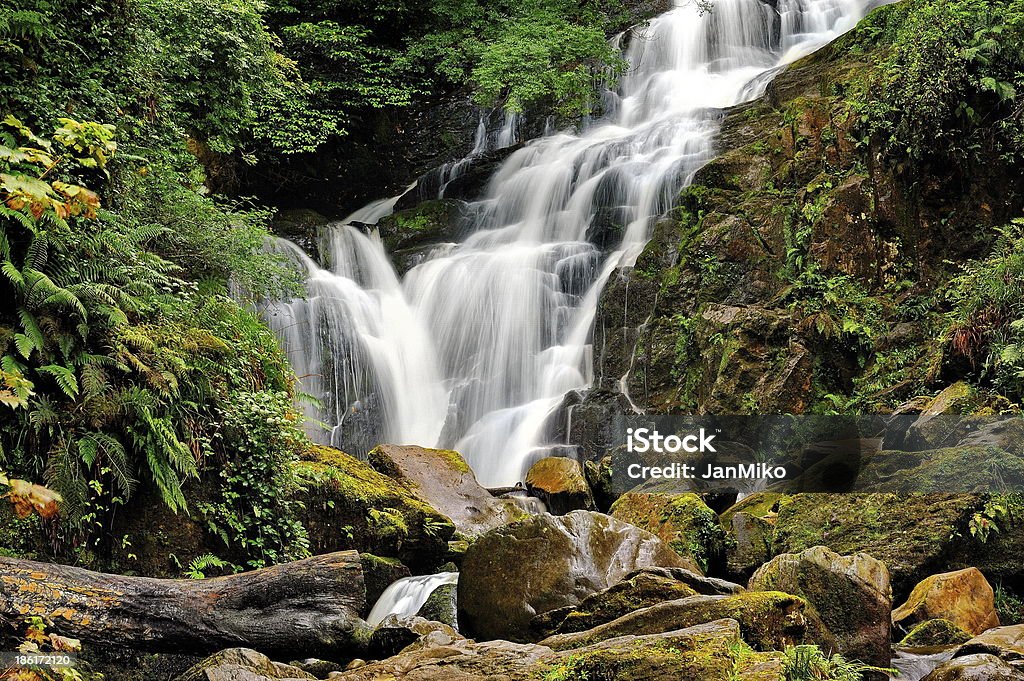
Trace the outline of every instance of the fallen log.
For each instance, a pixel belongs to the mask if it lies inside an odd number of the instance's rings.
[[[359,616],[366,603],[361,561],[356,551],[341,551],[235,575],[201,580],[130,577],[100,573],[69,566],[0,557],[0,617],[14,620],[37,614],[52,623],[52,631],[100,646],[119,646],[142,651],[204,654],[232,647],[249,647],[269,654],[285,653],[293,659],[306,655],[358,650],[371,629]]]

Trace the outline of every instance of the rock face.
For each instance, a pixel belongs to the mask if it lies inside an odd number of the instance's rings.
[[[737,620],[744,641],[755,649],[763,651],[782,650],[787,646],[808,642],[832,649],[835,643],[816,616],[806,611],[806,601],[798,597],[780,592],[748,592],[731,596],[695,596],[662,603],[629,613],[615,620],[586,631],[556,635],[542,640],[541,644],[557,650],[569,650],[614,637],[660,633],[722,618]]]
[[[930,576],[916,586],[905,603],[892,612],[892,624],[905,629],[928,620],[937,618],[946,619],[970,634],[976,635],[1000,625],[994,604],[994,592],[982,573],[973,567],[963,570]]]
[[[580,464],[576,460],[565,457],[547,457],[537,462],[529,469],[525,481],[528,493],[541,499],[552,514],[561,515],[574,510],[593,510],[595,506],[594,499]]]
[[[971,639],[961,647],[957,654],[986,653],[996,655],[1006,660],[1014,662],[1024,660],[1024,625],[1015,625],[991,629]]]
[[[565,652],[557,652],[545,646],[497,641],[480,642],[464,639],[445,640],[435,634],[425,637],[394,657],[332,676],[339,681],[378,681],[383,678],[398,681],[488,681],[496,679],[507,681],[535,681],[539,679],[632,679],[650,681],[670,681],[689,680],[712,681],[753,680],[766,677],[747,676],[745,670],[753,664],[749,661],[734,666],[735,651],[741,646],[739,625],[733,620],[719,620],[684,629],[645,636],[626,636]]]
[[[957,645],[965,643],[971,638],[969,634],[953,623],[944,619],[933,619],[922,623],[914,627],[898,644],[903,647],[927,647]]]
[[[480,534],[522,518],[525,514],[514,502],[494,498],[487,490],[480,486],[469,466],[457,452],[411,446],[381,445],[369,453],[369,464],[377,471],[402,483],[417,497],[452,520],[459,532],[470,535]]]
[[[776,557],[755,572],[748,585],[748,589],[762,591],[782,591],[803,597],[817,613],[838,644],[838,651],[848,658],[879,666],[888,665],[890,658],[890,618],[892,599],[888,572],[884,564],[864,553],[842,556],[820,545],[797,554],[784,554]]]
[[[378,556],[395,558],[412,567],[428,571],[443,561],[448,548],[447,543],[456,529],[451,521],[410,489],[394,479],[375,471],[370,465],[329,447],[315,447],[308,460],[296,463],[296,470],[306,489],[300,497],[304,504],[303,521],[309,533],[311,548],[314,554],[352,548]]]
[[[629,572],[647,566],[692,567],[656,537],[635,527],[598,513],[576,511],[560,517],[546,515],[534,516],[483,535],[470,546],[463,559],[458,588],[460,630],[482,639],[506,638],[520,641],[529,639],[529,625],[534,616],[563,607],[577,605],[586,597],[622,580]]]
[[[245,648],[234,648],[219,652],[207,658],[178,677],[175,681],[259,681],[285,679],[312,679],[316,678],[296,667],[273,661],[264,655],[254,650]]]
[[[623,495],[612,505],[610,513],[613,517],[646,530],[659,537],[681,556],[693,561],[705,572],[712,561],[720,556],[724,548],[724,533],[719,523],[717,515],[695,494],[655,494],[631,492]]]

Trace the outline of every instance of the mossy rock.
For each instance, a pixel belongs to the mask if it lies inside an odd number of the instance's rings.
[[[443,562],[448,550],[448,541],[456,531],[450,519],[430,506],[399,482],[375,470],[369,465],[338,450],[327,447],[314,447],[306,459],[295,464],[296,472],[305,487],[302,497],[305,507],[303,519],[309,533],[311,549],[316,553],[352,549],[382,557],[398,559],[415,570],[428,570]]]
[[[631,612],[663,602],[697,595],[696,591],[685,583],[669,577],[647,572],[640,572],[604,590],[586,597],[579,605],[540,615],[531,622],[531,627],[540,637],[556,634],[584,631],[616,619]]]
[[[366,593],[365,611],[360,614],[364,617],[371,611],[374,605],[389,585],[402,578],[411,576],[410,570],[399,559],[382,557],[367,553],[360,553],[360,561],[362,565],[363,577]]]
[[[544,502],[549,512],[559,515],[575,510],[594,510],[595,502],[582,468],[576,460],[568,457],[546,457],[531,465],[525,480],[526,486],[530,494],[539,498]]]
[[[971,639],[970,635],[957,625],[945,619],[932,619],[915,626],[898,644],[904,647],[928,647],[958,645],[962,644]]]
[[[628,493],[623,495],[612,505],[610,512],[612,516],[648,531],[665,541],[678,554],[693,561],[705,571],[724,553],[725,535],[716,514],[694,493],[671,494]]]
[[[745,592],[730,596],[695,596],[661,603],[630,613],[612,621],[583,632],[554,635],[539,642],[558,650],[566,650],[594,644],[599,641],[621,636],[660,633],[726,618],[738,621],[744,642],[759,651],[783,650],[788,645],[811,643],[834,648],[835,642],[817,616],[807,611],[807,603],[803,598],[780,592]]]
[[[983,506],[983,497],[973,495],[934,494],[930,495],[863,494],[798,494],[786,498],[780,503],[772,545],[774,553],[797,553],[821,544],[842,555],[864,552],[883,562],[889,570],[894,596],[897,600],[906,595],[917,582],[942,567],[951,550],[961,542],[971,516]]]
[[[424,202],[413,208],[400,211],[380,219],[378,226],[384,245],[389,253],[433,243],[456,241],[458,224],[465,204],[461,201],[440,199]]]

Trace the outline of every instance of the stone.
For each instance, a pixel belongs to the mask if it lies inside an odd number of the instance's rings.
[[[858,494],[798,494],[780,499],[772,544],[774,553],[797,553],[817,545],[823,545],[842,555],[864,552],[883,562],[888,568],[895,598],[904,598],[916,583],[930,574],[932,566],[940,564],[957,542],[956,533],[966,526],[974,512],[984,505],[983,497],[972,495],[938,494],[922,495]]]
[[[916,626],[898,643],[902,647],[909,647],[913,648],[946,646],[963,644],[971,639],[970,635],[957,625],[945,619],[931,619]]]
[[[975,654],[956,658],[942,664],[929,674],[921,681],[1024,681],[1024,669],[1019,666],[1010,665],[996,656],[984,654]]]
[[[839,652],[849,659],[855,659],[877,666],[886,666],[890,658],[890,618],[892,599],[888,570],[881,562],[864,553],[844,557],[824,547],[817,546],[797,554],[784,554],[777,556],[756,571],[748,584],[748,589],[762,591],[781,591],[805,598],[836,640]]]
[[[457,584],[443,584],[432,592],[418,612],[417,615],[431,621],[440,622],[457,630],[458,628],[457,591]],[[445,571],[455,571],[453,563],[441,568]]]
[[[369,453],[369,463],[375,470],[401,483],[415,496],[450,519],[459,532],[472,537],[523,518],[526,514],[512,501],[495,498],[479,484],[472,470],[458,452],[413,446],[381,445]]]
[[[576,460],[566,457],[546,457],[533,464],[528,471],[525,481],[528,492],[543,501],[550,513],[562,515],[573,510],[594,510],[595,504],[594,499],[581,467]]]
[[[515,643],[503,640],[480,642],[462,639],[451,643],[426,646],[411,646],[397,656],[342,673],[333,673],[331,678],[341,681],[377,681],[384,679],[403,681],[534,681],[540,679],[606,679],[658,681],[698,680],[703,681],[760,681],[767,677],[749,675],[761,661],[746,655],[739,675],[733,675],[734,660],[743,646],[738,623],[727,618],[678,630],[649,635],[616,637],[574,650],[557,652],[543,645]]]
[[[366,606],[362,616],[366,616],[389,585],[400,579],[411,576],[410,569],[396,559],[379,557],[369,553],[360,553],[360,560],[362,564],[364,581],[366,592]]]
[[[658,536],[681,556],[692,561],[704,571],[724,552],[725,535],[716,515],[697,494],[658,494],[629,492],[623,495],[614,503],[610,511],[612,517],[627,522]]]
[[[771,540],[774,530],[774,523],[742,511],[738,511],[730,515],[730,523],[727,531],[732,540],[726,544],[726,566],[728,574],[733,577],[747,578],[772,557]]]
[[[372,657],[379,659],[390,657],[428,636],[434,644],[446,645],[463,638],[454,628],[439,622],[433,622],[417,616],[407,616],[389,615],[374,628],[367,645],[367,653]]]
[[[305,679],[314,679],[315,677],[294,666],[276,662],[259,652],[246,648],[232,648],[217,653],[208,657],[179,676],[175,681],[255,681]]]
[[[693,567],[656,537],[638,528],[605,515],[586,511],[575,511],[563,516],[539,515],[494,530],[478,538],[468,549],[463,560],[458,587],[459,629],[481,639],[507,638],[516,642],[529,639],[529,623],[536,615],[560,608],[579,604],[583,599],[620,581],[635,569],[650,566]]]
[[[385,558],[394,558],[419,571],[429,571],[444,561],[448,548],[448,541],[456,530],[451,520],[398,481],[376,471],[366,463],[330,447],[317,446],[313,448],[306,459],[295,464],[295,470],[304,487],[299,496],[304,505],[302,520],[309,533],[310,549],[316,554],[353,548],[361,552]]]
[[[930,619],[946,619],[970,634],[976,635],[999,625],[999,619],[995,610],[993,589],[982,573],[974,567],[954,572],[933,575],[920,582],[913,590],[905,603],[892,612],[892,625],[906,629]]]
[[[586,460],[584,464],[584,475],[593,495],[597,509],[602,512],[608,512],[612,504],[618,499],[619,495],[613,490],[612,475],[612,458],[606,456],[597,461]]]
[[[640,571],[604,590],[586,597],[576,606],[564,608],[537,616],[531,623],[531,629],[543,637],[555,634],[584,631],[613,620],[634,611],[665,601],[682,599],[697,594],[695,590],[684,583],[671,577],[644,571]]]
[[[559,634],[543,639],[540,643],[556,650],[567,650],[593,644],[602,640],[627,635],[642,635],[660,633],[725,618],[737,620],[744,641],[758,651],[784,650],[786,646],[807,643],[815,643],[831,649],[836,644],[816,615],[807,611],[807,603],[799,597],[779,592],[747,592],[731,596],[695,596],[661,603],[632,612],[617,619],[582,632]]]
[[[957,654],[986,653],[996,655],[1005,660],[1014,662],[1024,660],[1024,624],[1014,625],[990,629],[966,642],[960,649]]]

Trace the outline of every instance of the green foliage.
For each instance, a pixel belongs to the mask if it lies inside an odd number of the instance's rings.
[[[999,231],[999,235],[987,258],[962,264],[960,275],[950,280],[943,294],[951,309],[946,316],[946,325],[942,335],[943,344],[952,355],[964,357],[981,366],[995,385],[1013,399],[1020,401],[1024,396],[1024,219],[1018,219]]]
[[[208,553],[197,557],[190,562],[183,574],[190,579],[206,579],[211,570],[220,571],[233,568],[230,562],[222,559],[213,554]]]
[[[995,606],[1000,622],[1004,626],[1008,626],[1024,624],[1024,599],[1013,592],[1005,588],[1002,584],[997,584],[994,590],[995,594]]]
[[[867,28],[878,42],[892,44],[880,61],[881,70],[860,99],[859,108],[867,129],[881,140],[893,156],[917,162],[951,161],[965,165],[993,155],[1013,164],[1020,163],[1024,149],[1024,133],[1018,99],[1024,80],[1024,1],[988,2],[984,0],[911,0],[885,14],[885,23],[876,23]]]
[[[787,648],[784,652],[783,667],[783,681],[862,681],[865,677],[865,673],[874,672],[893,675],[895,670],[879,668],[844,659],[841,655],[826,656],[817,645],[801,645]]]
[[[241,551],[248,558],[247,566],[255,568],[308,555],[308,537],[297,516],[300,506],[293,498],[298,489],[298,481],[292,465],[297,459],[297,453],[309,444],[299,427],[301,416],[294,411],[289,393],[259,392],[236,392],[230,395],[221,415],[223,429],[212,437],[226,448],[230,447],[234,457],[221,463],[219,475],[223,481],[220,499],[213,503],[204,503],[201,507],[213,533],[223,539],[226,545]]]

